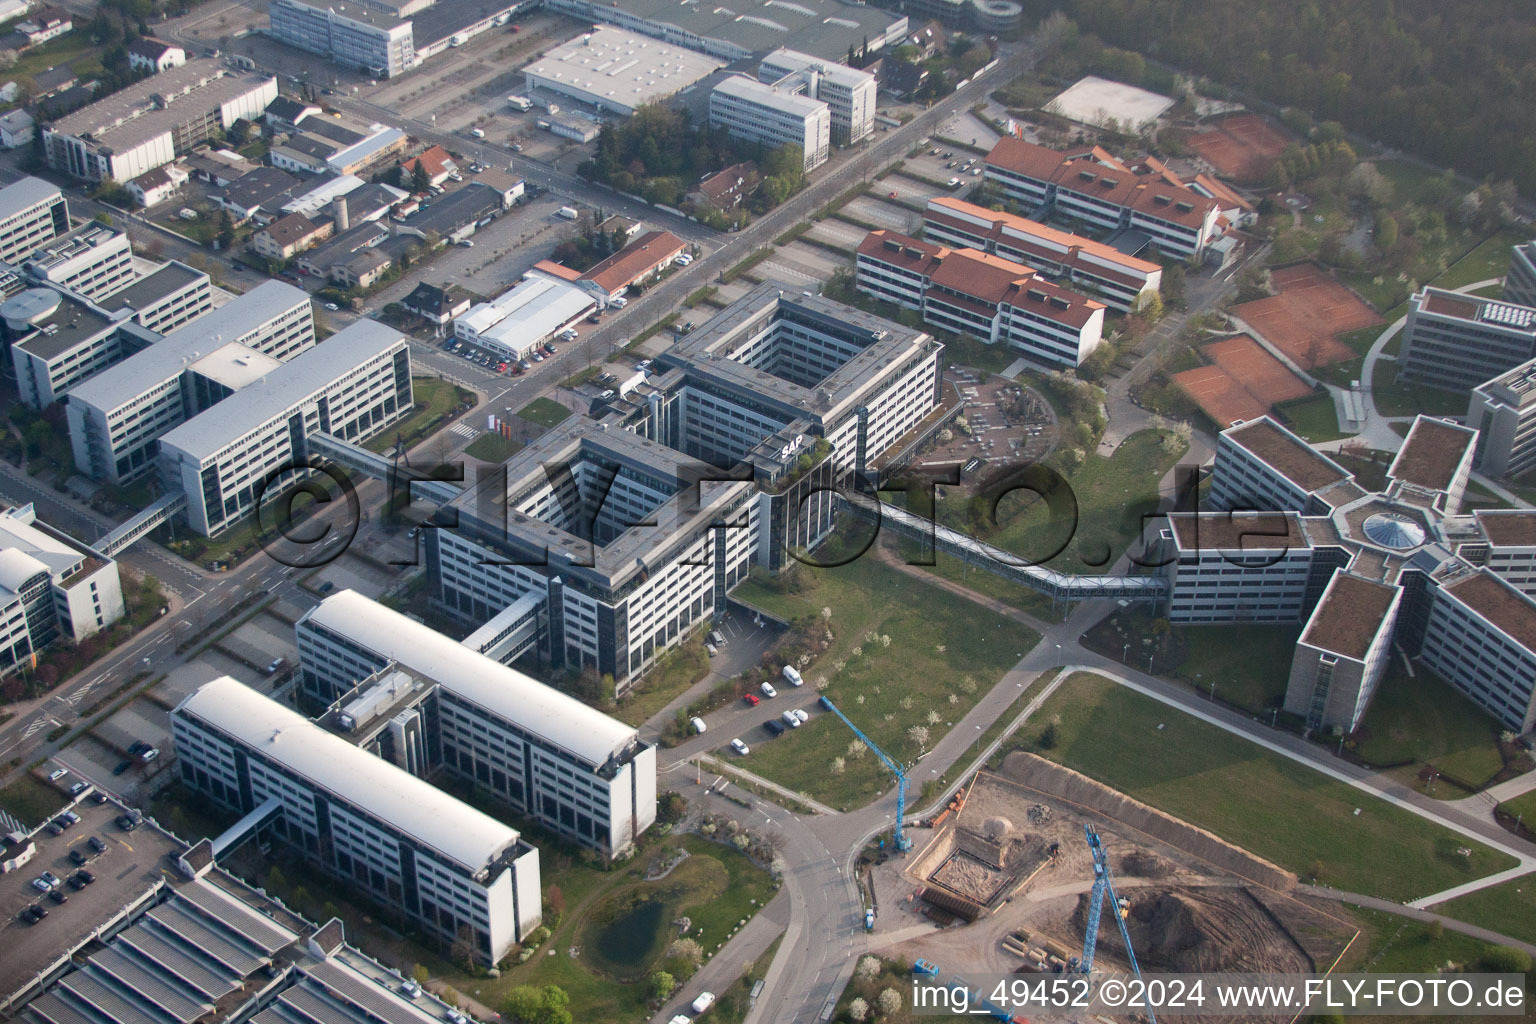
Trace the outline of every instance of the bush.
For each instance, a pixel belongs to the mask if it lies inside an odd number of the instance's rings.
[[[1486,948],[1479,959],[1480,968],[1491,973],[1526,973],[1532,969],[1532,957],[1523,951],[1510,946],[1492,945]]]

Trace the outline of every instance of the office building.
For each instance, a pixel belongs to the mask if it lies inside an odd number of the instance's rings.
[[[940,196],[930,199],[924,215],[924,239],[960,248],[974,248],[1020,263],[1121,313],[1134,310],[1160,291],[1162,266],[1124,253],[1108,245],[1005,212],[995,211],[950,197]]]
[[[1358,726],[1390,661],[1392,637],[1403,595],[1402,588],[1369,580],[1337,569],[1317,603],[1296,646],[1284,700],[1284,709],[1322,728],[1353,732]]]
[[[49,288],[30,288],[0,303],[0,318],[11,341],[10,354],[22,403],[41,411],[62,397],[68,390],[155,342],[159,336],[87,300]]]
[[[310,464],[309,437],[322,433],[346,442],[362,442],[409,412],[413,404],[409,351],[403,336],[379,322],[363,319],[280,365],[264,367],[266,360],[220,348],[194,366],[193,389],[205,382],[213,392],[213,407],[162,434],[158,442],[159,474],[167,493],[185,492],[187,521],[193,530],[206,536],[216,534],[255,510],[264,497],[276,497],[275,481],[289,482]]]
[[[464,943],[477,963],[494,965],[541,922],[542,908],[538,851],[522,840],[518,832],[383,759],[373,756],[236,680],[224,675],[200,687],[173,709],[171,720],[181,782],[218,803],[245,814],[270,806],[274,818],[266,831],[298,850],[310,864],[358,886],[446,946]]]
[[[525,598],[543,605],[549,622],[538,653],[553,668],[604,676],[612,698],[622,696],[666,652],[723,610],[726,592],[749,574],[756,546],[750,506],[756,492],[747,480],[697,491],[690,462],[673,449],[630,432],[578,421],[544,435],[448,507],[457,515],[457,528],[427,531],[428,566],[438,598],[451,613],[479,626]]]
[[[758,79],[762,83],[797,92],[811,99],[826,102],[830,111],[832,143],[844,147],[861,141],[872,133],[877,101],[877,82],[873,74],[804,53],[786,49],[778,49],[769,54],[758,67]]]
[[[213,287],[208,274],[171,259],[98,302],[110,314],[129,310],[132,321],[147,330],[162,335],[171,333],[213,309]]]
[[[1478,431],[1477,467],[1482,472],[1497,479],[1517,477],[1536,467],[1536,360],[1528,361],[1473,388],[1466,420],[1468,427]]]
[[[1459,515],[1460,496],[1477,442],[1476,431],[1421,415],[1416,419],[1379,492],[1368,490],[1335,463],[1320,456],[1268,419],[1233,425],[1221,435],[1211,482],[1213,512],[1172,516],[1157,545],[1169,584],[1168,618],[1193,622],[1297,621],[1305,624],[1293,661],[1284,709],[1303,718],[1308,729],[1355,730],[1380,683],[1391,650],[1414,659],[1475,701],[1506,728],[1523,734],[1536,720],[1536,511],[1511,510]],[[1257,495],[1270,512],[1244,513],[1233,495]]]
[[[70,230],[67,202],[57,186],[36,177],[25,177],[0,189],[0,262],[17,265],[40,246]]]
[[[525,91],[550,93],[603,111],[628,116],[641,106],[669,99],[720,69],[724,64],[697,52],[605,24],[596,24],[592,30],[549,50],[523,68]]]
[[[985,179],[1028,210],[1036,220],[1047,214],[1084,224],[1093,231],[1116,232],[1127,229],[1147,235],[1158,250],[1176,259],[1203,259],[1206,245],[1219,234],[1219,203],[1150,168],[1133,169],[1097,146],[1060,152],[1007,135],[995,144],[983,163]]]
[[[122,484],[152,471],[159,437],[314,344],[312,302],[304,291],[278,281],[268,281],[126,357],[116,365],[70,388],[66,408],[76,468],[90,477]]]
[[[1267,416],[1258,420],[1235,423],[1219,435],[1208,505],[1214,509],[1229,511],[1258,510],[1273,511],[1293,510],[1309,515],[1318,514],[1351,501],[1363,494],[1354,483],[1352,474]]]
[[[509,291],[489,302],[478,303],[453,321],[453,336],[497,354],[509,361],[520,360],[567,328],[585,318],[595,307],[594,298],[587,290],[570,283],[535,274],[529,274]]]
[[[232,70],[214,58],[199,58],[140,81],[60,118],[44,129],[44,151],[50,168],[86,181],[128,181],[152,169],[170,163],[202,141],[221,137],[238,119],[257,120],[278,92],[275,78]]]
[[[1098,347],[1102,336],[1105,306],[1040,278],[1034,271],[1006,259],[969,248],[953,249],[882,230],[871,232],[857,249],[855,286],[865,294],[921,312],[925,322],[948,331],[977,338],[985,344],[1006,346],[1034,364],[1053,367],[1076,367]]]
[[[426,777],[443,771],[491,791],[500,800],[554,832],[611,857],[624,851],[656,820],[656,752],[635,730],[477,650],[476,636],[461,643],[351,590],[334,592],[301,618],[296,629],[300,666],[300,686],[309,697],[332,705],[332,720],[350,736],[361,740],[371,731],[366,720],[371,712],[381,731],[380,753]],[[403,675],[411,678],[408,686],[390,688]],[[388,741],[381,736],[387,720]]]
[[[826,60],[843,60],[850,49],[866,46],[871,53],[900,44],[909,24],[907,17],[872,6],[840,0],[798,0],[794,3],[774,3],[755,10],[696,4],[680,4],[666,0],[628,0],[620,6],[609,0],[546,0],[547,8],[592,24],[605,23],[709,55],[729,64],[785,47]]]
[[[121,290],[137,278],[131,246],[126,235],[115,228],[92,221],[44,244],[27,257],[23,269],[35,280],[69,290],[93,302]]]
[[[126,611],[116,561],[39,520],[32,505],[0,509],[0,675],[8,675],[19,668],[35,669],[38,655],[57,641],[80,641],[118,621]]]
[[[804,170],[809,171],[825,163],[831,152],[831,113],[826,103],[742,76],[734,75],[721,80],[710,93],[709,123],[712,128],[723,128],[733,136],[775,148],[786,145],[798,146],[802,149]]]
[[[1511,257],[1503,285],[1502,298],[1507,302],[1529,307],[1536,307],[1536,242],[1527,242],[1512,247]]]
[[[1524,306],[1426,286],[1410,298],[1398,367],[1398,378],[1402,381],[1453,390],[1470,391],[1493,376],[1504,373],[1536,357],[1536,309]]]

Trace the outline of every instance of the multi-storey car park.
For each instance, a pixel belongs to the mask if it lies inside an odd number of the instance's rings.
[[[32,505],[0,509],[0,673],[8,673],[22,665],[32,665],[43,650],[59,640],[80,641],[117,621],[126,612],[117,563],[107,555],[38,520]]]
[[[168,164],[200,142],[220,135],[240,119],[257,120],[278,93],[275,78],[231,70],[213,58],[198,58],[141,81],[71,113],[42,128],[44,151],[49,167],[73,177],[93,181],[127,181],[157,167]]]
[[[1168,618],[1186,622],[1300,621],[1305,624],[1294,658],[1284,706],[1312,727],[1353,731],[1368,705],[1394,646],[1445,678],[1508,728],[1523,733],[1536,724],[1536,535],[1536,510],[1460,512],[1477,442],[1477,430],[1420,415],[1388,471],[1384,491],[1370,492],[1342,467],[1269,418],[1235,424],[1220,435],[1207,512],[1172,515],[1158,546],[1168,590]]]
[[[611,857],[624,852],[656,819],[656,752],[634,729],[504,664],[482,651],[511,651],[497,627],[480,631],[461,643],[352,591],[338,591],[304,615],[296,626],[302,692],[314,702],[331,705],[321,721],[416,775],[431,777],[443,772],[489,790],[510,807],[552,831]]]
[[[947,331],[976,337],[985,344],[1005,346],[1034,364],[1053,367],[1076,367],[1092,354],[1101,341],[1106,306],[1041,278],[1036,272],[1020,264],[971,248],[954,249],[883,230],[871,231],[856,251],[856,288],[872,297],[919,311],[925,322]]]
[[[538,851],[521,839],[517,831],[316,724],[286,706],[225,675],[205,684],[178,704],[170,716],[181,782],[219,803],[249,816],[251,827],[274,836],[300,851],[307,863],[357,885],[447,947],[462,944],[482,964],[496,964],[541,921],[542,907]]]
[[[323,434],[349,444],[369,438],[407,413],[414,403],[407,341],[398,331],[372,320],[360,320],[287,362],[259,371],[248,355],[226,360],[193,378],[217,390],[212,407],[163,434],[158,440],[158,474],[167,493],[184,493],[188,526],[203,536],[217,534],[255,510],[264,497],[276,497],[278,485],[294,481],[310,467],[309,439]]]
[[[268,281],[160,339],[156,334],[133,354],[70,388],[66,405],[75,464],[85,474],[115,483],[129,482],[153,470],[159,437],[280,364],[313,346],[315,337],[312,304],[306,292],[281,282]]]

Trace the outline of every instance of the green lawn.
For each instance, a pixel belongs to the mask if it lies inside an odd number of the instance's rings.
[[[13,68],[6,72],[7,79],[30,77],[65,64],[83,81],[101,70],[101,47],[92,40],[87,26],[77,26],[75,30],[44,44],[21,55]]]
[[[1079,672],[1058,689],[1020,735],[1027,748],[1036,748],[1042,732],[1056,721],[1057,745],[1041,754],[1211,832],[1301,875],[1340,889],[1396,900],[1414,899],[1514,865],[1513,859],[1437,826],[1298,763],[1097,676]],[[1471,847],[1470,857],[1458,856],[1459,847]]]
[[[546,428],[552,428],[571,415],[571,410],[548,398],[538,397],[518,411],[517,416]]]
[[[1480,940],[1446,929],[1435,939],[1430,924],[1381,911],[1349,906],[1348,911],[1361,928],[1361,935],[1339,966],[1342,970],[1363,973],[1430,973],[1438,971],[1448,963],[1473,965],[1489,946]]]
[[[1484,784],[1504,766],[1497,744],[1499,724],[1469,699],[1421,665],[1411,677],[1403,670],[1400,660],[1394,659],[1361,723],[1354,749],[1356,754],[1370,763],[1384,765],[1409,759],[1417,765],[1431,764],[1459,781],[1475,787]],[[1436,787],[1436,795],[1455,797],[1466,795],[1449,787]]]
[[[27,773],[14,782],[0,790],[0,807],[24,823],[34,827],[41,824],[53,814],[61,810],[67,802],[67,798],[51,785]]]
[[[970,602],[889,567],[867,555],[839,568],[801,570],[811,581],[807,591],[784,595],[751,579],[732,594],[737,599],[791,621],[830,608],[829,624],[836,638],[830,650],[802,672],[809,684],[824,677],[823,690],[881,749],[898,762],[908,763],[920,755],[919,744],[907,731],[914,726],[927,729],[930,750],[1001,676],[1038,642],[1039,635]],[[756,729],[747,740],[753,750],[742,766],[838,808],[860,806],[890,788],[892,780],[876,758],[865,751],[844,724],[828,713],[815,713],[808,724],[772,740]],[[788,691],[798,705],[811,694]],[[840,774],[833,759],[844,759]]]
[[[1456,289],[1480,281],[1503,277],[1508,267],[1512,247],[1529,240],[1526,234],[1509,231],[1501,231],[1488,238],[1460,259],[1449,266],[1445,272],[1428,282],[1437,288]]]
[[[1434,911],[1465,922],[1488,928],[1510,937],[1536,944],[1536,876],[1528,875],[1474,892],[1434,907]]]
[[[938,552],[933,557],[933,565],[922,565],[924,570],[943,579],[958,583],[979,593],[998,600],[1044,621],[1057,622],[1065,616],[1063,610],[1053,606],[1049,598],[1032,589],[965,562],[946,553]],[[917,543],[903,538],[896,549],[904,560],[915,562],[920,557]]]
[[[1172,451],[1162,443],[1167,432],[1144,430],[1128,438],[1108,458],[1092,453],[1067,479],[1077,503],[1076,521],[1053,514],[1044,501],[1018,512],[1023,492],[1003,499],[997,514],[1004,524],[985,538],[992,544],[1059,571],[1080,574],[1105,573],[1143,529],[1143,514],[1155,510],[1159,500],[1158,484],[1186,449],[1181,442]],[[958,527],[958,516],[941,507],[941,518]]]
[[[1375,377],[1371,385],[1378,411],[1385,416],[1405,416],[1418,414],[1463,416],[1467,410],[1467,395],[1463,393],[1409,384],[1398,385],[1396,381],[1397,361],[1383,360],[1377,363]]]
[[[415,405],[413,411],[403,420],[387,428],[362,444],[367,450],[383,453],[394,446],[398,438],[402,438],[408,447],[434,431],[440,418],[458,404],[473,399],[471,393],[447,381],[431,377],[412,377],[412,383]]]
[[[492,463],[502,463],[522,449],[523,445],[498,433],[486,432],[470,443],[464,450],[466,455]]]
[[[1314,443],[1336,440],[1350,435],[1340,429],[1334,398],[1330,393],[1325,392],[1281,404],[1276,407],[1293,431],[1308,441]]]
[[[1528,821],[1536,831],[1536,789],[1506,801],[1500,805],[1508,814],[1519,818],[1523,827]]]
[[[924,807],[954,780],[958,774],[968,771],[976,755],[994,741],[1032,699],[1059,674],[1060,669],[1050,669],[1042,673],[1012,700],[1008,707],[985,729],[977,733],[976,739],[950,768],[937,778],[923,783],[920,795],[914,802],[915,807]]]
[[[647,674],[640,684],[626,693],[616,706],[607,710],[615,717],[633,726],[641,725],[709,672],[710,661],[701,637],[691,642],[680,645],[663,657],[660,663]]]

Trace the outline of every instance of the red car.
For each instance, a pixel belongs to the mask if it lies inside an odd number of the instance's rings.
[[[748,706],[756,707],[760,702],[760,698],[753,694],[749,693],[744,695],[744,699]]]

